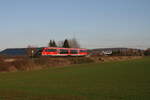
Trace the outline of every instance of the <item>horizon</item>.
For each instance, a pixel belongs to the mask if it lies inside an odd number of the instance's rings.
[[[103,49],[133,49],[142,50],[146,50],[150,48],[143,49],[139,48],[134,48],[120,47],[113,47],[111,48],[88,48],[89,50]],[[29,47],[18,47],[16,48],[10,48],[0,49],[0,52],[4,51],[8,49],[25,49]],[[44,48],[42,47],[32,47],[35,48]],[[58,47],[59,48],[64,48],[62,47]],[[53,47],[52,46],[52,48],[53,48]],[[54,46],[54,48],[55,48],[55,47]],[[84,49],[84,48],[83,47],[83,49]],[[56,47],[56,48],[57,48],[57,47]],[[86,48],[86,49],[87,49],[87,48]]]
[[[21,48],[29,46],[29,45],[38,47],[47,46],[50,39],[57,41],[63,40],[67,38],[76,38],[79,42],[83,48],[114,48],[119,47],[145,49],[150,48],[150,5],[150,0],[125,0],[127,1],[119,0],[114,0],[112,3],[112,0],[62,0],[64,1],[56,0],[55,1],[49,0],[12,0],[14,1],[8,0],[4,1],[0,1],[0,12],[1,10],[0,19],[0,35],[1,33],[0,42],[0,51],[7,48]]]

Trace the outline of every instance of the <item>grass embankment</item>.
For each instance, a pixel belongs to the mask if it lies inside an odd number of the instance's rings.
[[[29,71],[33,70],[44,69],[52,67],[60,66],[61,67],[77,64],[89,63],[93,63],[94,61],[94,60],[88,57],[41,57],[37,58],[21,57],[10,57],[4,56],[6,57],[0,57],[0,72],[8,72],[25,71]]]
[[[35,71],[22,72],[4,73],[0,73],[0,100],[150,100],[150,58],[145,58],[141,59],[128,61],[116,62],[112,62],[92,64],[72,65],[73,66],[64,67],[56,68],[58,67],[41,70]]]

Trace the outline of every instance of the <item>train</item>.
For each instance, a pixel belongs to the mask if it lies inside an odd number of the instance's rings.
[[[38,53],[40,53],[40,56],[87,56],[89,54],[88,49],[78,48],[65,48],[51,47],[45,47],[41,49]]]

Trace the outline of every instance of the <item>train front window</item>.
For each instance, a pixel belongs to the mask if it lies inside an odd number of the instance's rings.
[[[60,49],[60,54],[68,54],[68,50],[62,49]]]
[[[78,50],[70,50],[70,53],[73,54],[78,54]]]
[[[46,49],[45,52],[56,52],[58,50],[54,49]]]

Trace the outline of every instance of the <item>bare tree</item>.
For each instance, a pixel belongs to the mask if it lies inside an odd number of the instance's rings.
[[[76,38],[73,38],[69,40],[69,44],[71,48],[80,48],[80,45]]]
[[[58,47],[62,47],[64,42],[65,41],[58,41],[57,44]]]

